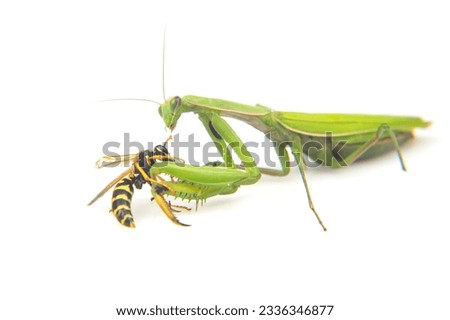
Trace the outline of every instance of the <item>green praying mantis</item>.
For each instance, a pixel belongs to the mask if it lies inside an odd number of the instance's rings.
[[[201,122],[218,149],[224,161],[220,167],[196,167],[194,176],[196,185],[225,184],[233,185],[233,192],[241,185],[255,184],[263,174],[284,176],[290,173],[288,147],[289,147],[300,171],[310,207],[325,232],[327,230],[315,208],[308,185],[305,172],[305,163],[308,157],[321,164],[334,168],[344,167],[359,159],[370,158],[393,149],[397,152],[403,170],[407,169],[399,145],[412,138],[414,128],[426,128],[430,123],[418,117],[352,114],[322,114],[287,112],[279,112],[261,105],[252,106],[225,100],[193,96],[186,96],[182,98],[177,96],[167,99],[159,108],[159,112],[167,128],[174,130],[182,114],[190,112],[197,114]],[[243,121],[265,134],[273,143],[281,166],[281,170],[258,167],[244,143],[223,117],[229,117]],[[236,165],[233,160],[230,149],[238,156],[243,164]],[[164,173],[178,175],[183,173],[183,169],[174,170],[170,169]],[[339,139],[338,143],[333,143],[333,139]]]
[[[261,105],[252,106],[225,100],[190,95],[183,97],[174,96],[159,104],[159,113],[168,129],[174,130],[182,114],[191,112],[197,114],[201,122],[223,158],[223,162],[207,164],[201,167],[166,161],[156,161],[147,172],[152,182],[161,181],[152,184],[152,194],[163,211],[174,223],[182,225],[175,216],[173,207],[163,197],[169,195],[198,202],[214,196],[234,193],[242,185],[250,185],[256,183],[262,174],[285,176],[290,172],[288,147],[298,167],[305,189],[310,208],[325,232],[327,230],[315,208],[305,173],[307,161],[333,168],[345,167],[360,159],[371,158],[394,149],[399,157],[402,169],[406,171],[406,166],[399,146],[413,137],[413,130],[417,128],[425,128],[432,124],[418,117],[356,114],[322,114],[291,112],[280,112]],[[282,169],[262,168],[258,166],[242,140],[224,118],[233,118],[244,122],[265,134],[273,144]],[[242,163],[236,164],[232,157],[232,151]],[[160,179],[161,174],[171,176],[170,181]],[[113,99],[117,100],[141,100],[155,102],[147,99]],[[164,83],[164,52],[163,54],[163,85]]]

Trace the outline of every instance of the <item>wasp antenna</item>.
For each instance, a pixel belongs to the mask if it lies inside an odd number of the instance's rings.
[[[159,102],[152,100],[148,99],[132,98],[119,98],[117,99],[113,99],[97,100],[96,103],[100,103],[114,101],[138,101],[149,102],[154,103],[160,106],[161,105]]]

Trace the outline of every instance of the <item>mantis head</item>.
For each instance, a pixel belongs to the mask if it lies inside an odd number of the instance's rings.
[[[179,96],[175,96],[170,98],[160,105],[159,110],[158,110],[160,115],[163,119],[165,123],[166,127],[172,130],[176,127],[177,122],[179,118],[183,112],[182,100]]]

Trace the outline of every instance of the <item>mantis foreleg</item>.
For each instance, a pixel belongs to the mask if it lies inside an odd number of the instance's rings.
[[[169,195],[186,200],[194,200],[197,204],[204,201],[208,198],[218,195],[222,195],[234,193],[238,189],[240,185],[248,182],[250,175],[247,171],[233,168],[223,167],[213,167],[207,166],[201,167],[197,167],[185,164],[181,164],[170,162],[162,162],[154,164],[150,171],[150,176],[153,178],[162,174],[166,174],[176,179],[172,181],[167,181],[163,184],[152,184],[152,195],[157,203],[169,219],[176,224],[184,226],[188,226],[177,219],[169,202],[165,199],[165,195]]]
[[[252,184],[256,182],[260,179],[261,174],[253,158],[245,145],[236,133],[220,115],[213,113],[203,113],[198,116],[207,129],[208,132],[224,158],[225,164],[229,167],[235,167],[228,148],[229,146],[234,151],[242,162],[242,167],[248,174],[247,178],[243,181],[241,181],[241,184]]]

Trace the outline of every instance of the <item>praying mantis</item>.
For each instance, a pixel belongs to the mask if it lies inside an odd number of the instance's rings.
[[[235,185],[255,184],[260,178],[262,173],[271,175],[284,176],[290,173],[288,147],[289,147],[299,169],[306,192],[310,208],[316,217],[323,230],[327,230],[315,208],[311,195],[305,173],[305,163],[308,157],[319,163],[332,168],[344,167],[359,159],[370,158],[393,149],[398,153],[402,168],[406,172],[406,166],[399,145],[411,139],[415,128],[426,128],[431,124],[418,117],[356,114],[322,114],[287,112],[279,112],[261,105],[252,106],[224,100],[189,95],[182,98],[177,96],[171,97],[159,106],[159,113],[168,129],[174,130],[182,114],[190,112],[197,114],[201,122],[218,149],[224,161],[221,167],[198,169],[196,183],[200,185],[214,180],[218,183],[225,183],[225,177]],[[273,143],[281,166],[281,170],[258,167],[242,140],[223,117],[228,117],[243,121],[265,134]],[[236,165],[233,160],[230,149],[238,156],[243,164]],[[223,170],[224,176],[215,176],[219,169]],[[338,144],[332,141],[339,138]]]

